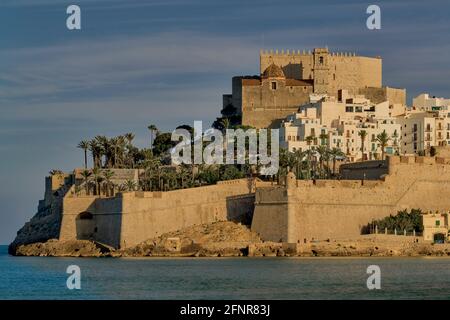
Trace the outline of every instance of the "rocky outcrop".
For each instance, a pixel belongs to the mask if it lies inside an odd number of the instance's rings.
[[[61,216],[58,211],[54,206],[48,206],[39,209],[38,213],[18,231],[15,239],[9,246],[8,250],[10,254],[14,255],[17,249],[21,245],[42,242],[59,237],[59,234],[61,222]]]
[[[253,232],[246,226],[239,223],[231,222],[215,222],[217,223],[207,224],[189,227],[181,230],[164,234],[159,237],[146,241],[136,246],[119,251],[122,256],[191,256],[204,257],[209,256],[213,257],[236,256],[242,256],[247,255],[249,245],[253,243],[260,243],[261,240],[257,234]]]
[[[15,255],[20,256],[42,256],[65,257],[91,257],[112,256],[114,252],[114,249],[105,245],[85,240],[62,241],[54,240],[50,240],[44,243],[37,243],[25,245],[20,245],[16,248]]]
[[[51,240],[44,242],[17,245],[12,253],[19,256],[97,257],[237,257],[241,256],[260,257],[341,257],[398,256],[450,256],[450,244],[433,244],[424,242],[415,237],[369,235],[347,240],[333,240],[305,243],[289,243],[263,242],[256,233],[252,232],[247,226],[232,222],[218,222],[214,223],[189,227],[178,231],[167,233],[139,244],[133,247],[117,250],[97,242],[82,240],[65,241]]]

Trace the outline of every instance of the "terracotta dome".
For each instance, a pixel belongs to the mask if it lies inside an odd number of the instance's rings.
[[[265,78],[285,78],[285,76],[283,70],[278,66],[273,63],[267,67],[263,73],[262,77]]]

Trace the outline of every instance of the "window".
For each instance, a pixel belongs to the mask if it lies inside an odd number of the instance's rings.
[[[324,58],[325,57],[321,56],[319,58],[319,64],[321,64],[321,66],[324,62]]]
[[[355,108],[355,112],[360,112],[358,113],[363,112],[362,107],[360,106],[356,106]]]
[[[277,83],[275,82],[271,82],[271,86],[272,90],[277,90]]]
[[[351,106],[346,106],[346,112],[353,112],[353,107]]]
[[[435,224],[437,227],[440,226],[440,220],[436,220],[435,223]]]

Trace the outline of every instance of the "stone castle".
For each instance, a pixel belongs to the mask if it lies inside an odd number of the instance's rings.
[[[163,192],[122,192],[113,197],[85,196],[75,194],[76,174],[55,175],[47,178],[45,199],[40,202],[38,214],[20,230],[12,246],[51,239],[70,240],[79,239],[92,240],[118,248],[126,248],[168,232],[195,225],[220,221],[235,221],[250,225],[252,230],[258,233],[263,240],[290,243],[301,243],[314,240],[343,239],[360,235],[363,227],[375,219],[383,218],[404,209],[420,208],[424,211],[446,211],[450,206],[450,158],[438,157],[391,156],[385,161],[370,161],[345,165],[341,172],[347,180],[297,180],[289,173],[285,182],[280,185],[255,179],[244,179],[221,182],[217,185]]]
[[[311,94],[333,96],[338,97],[340,90],[347,90],[350,94],[363,95],[375,103],[387,101],[392,104],[406,104],[406,90],[386,87],[382,86],[382,59],[378,57],[373,58],[369,57],[357,56],[353,53],[334,53],[325,48],[315,48],[312,52],[298,51],[260,51],[260,76],[240,76],[232,78],[232,94],[223,95],[223,110],[232,106],[234,111],[241,119],[241,124],[258,128],[279,126],[280,121],[288,115],[296,112],[301,105],[308,103]]]

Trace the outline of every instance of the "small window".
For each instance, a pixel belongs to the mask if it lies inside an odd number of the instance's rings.
[[[440,226],[440,220],[436,220],[436,222],[435,220],[436,226]]]
[[[272,90],[277,90],[277,83],[275,82],[271,82],[271,86]]]
[[[324,58],[325,57],[321,56],[319,58],[319,64],[323,64],[324,62]]]

